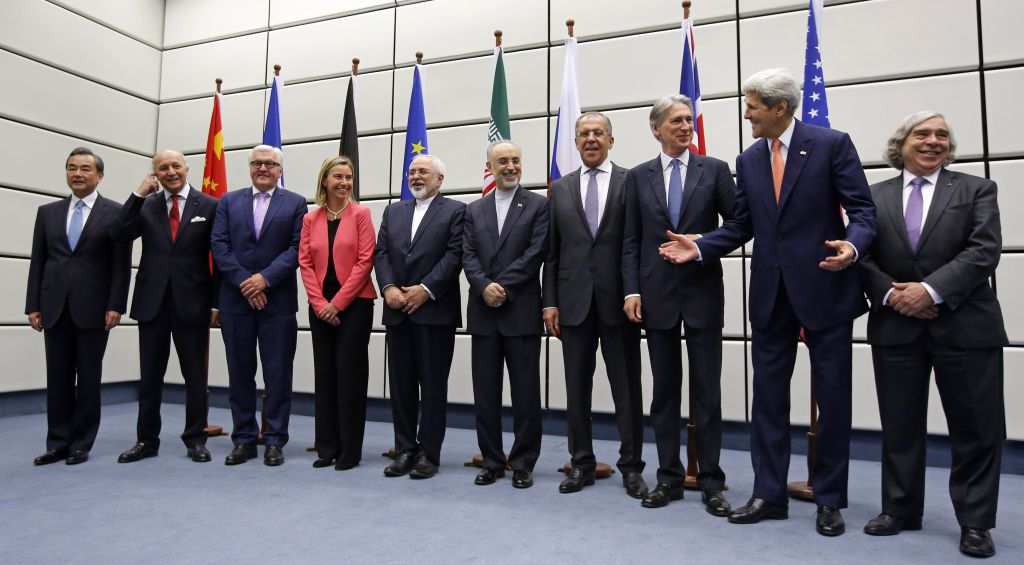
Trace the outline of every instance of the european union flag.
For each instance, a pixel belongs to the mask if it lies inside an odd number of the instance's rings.
[[[272,85],[265,124],[263,135],[262,144],[282,149],[282,137],[281,132],[279,86],[279,77],[275,75]],[[278,181],[278,186],[284,188],[284,176],[283,171]]]
[[[419,68],[419,65],[415,65],[414,70],[406,132],[406,138],[401,183],[401,200],[406,200],[414,198],[408,186],[408,169],[413,159],[420,154],[428,154],[428,144],[424,106]]]

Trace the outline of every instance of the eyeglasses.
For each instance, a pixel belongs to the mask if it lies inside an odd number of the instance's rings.
[[[259,169],[265,167],[268,169],[272,169],[280,166],[280,164],[276,162],[272,161],[264,161],[256,160],[249,163],[250,167],[254,169]]]

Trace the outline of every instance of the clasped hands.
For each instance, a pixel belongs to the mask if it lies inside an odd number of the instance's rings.
[[[919,282],[894,282],[892,284],[892,290],[889,294],[887,304],[900,314],[906,316],[924,320],[931,320],[938,317],[938,309],[931,296],[923,285]]]
[[[247,300],[252,308],[256,310],[262,310],[267,305],[267,299],[265,291],[268,287],[268,283],[261,273],[256,273],[244,280],[239,287],[242,294]]]
[[[389,307],[395,310],[400,310],[407,315],[411,315],[421,307],[430,297],[425,288],[421,285],[416,285],[399,287],[395,285],[388,286],[384,291],[384,295],[386,303]]]

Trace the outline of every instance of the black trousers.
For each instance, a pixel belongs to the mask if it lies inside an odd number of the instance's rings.
[[[354,465],[360,462],[365,428],[369,366],[368,347],[373,315],[373,300],[356,298],[348,308],[338,314],[340,325],[333,326],[317,318],[314,310],[310,307],[310,327],[312,336],[315,388],[315,445],[320,458],[335,458],[337,463]]]
[[[440,465],[440,453],[446,429],[447,386],[453,355],[455,339],[455,326],[418,325],[407,320],[401,324],[387,327],[389,375],[392,412],[398,452],[417,453],[422,451],[434,465]]]
[[[579,326],[561,326],[561,336],[566,383],[566,398],[568,429],[568,445],[572,464],[589,472],[595,469],[596,461],[593,449],[592,410],[593,377],[596,366],[597,346],[600,345],[615,407],[615,418],[620,437],[620,455],[617,466],[621,472],[642,472],[645,466],[642,459],[643,429],[640,342],[640,326],[632,323],[606,325],[599,320],[596,304],[592,304],[588,314]]]
[[[882,477],[882,511],[903,518],[916,518],[922,515],[924,502],[927,419],[930,373],[934,367],[936,383],[948,424],[952,453],[949,489],[958,522],[962,526],[986,529],[995,528],[1003,442],[1005,438],[1005,413],[1001,370],[1002,348],[960,349],[937,344],[925,334],[914,343],[902,346],[886,347],[873,346],[872,351],[883,434]]]
[[[770,322],[766,327],[754,327],[752,336],[753,392],[751,415],[751,457],[755,478],[753,495],[778,505],[788,505],[787,480],[791,450],[790,439],[790,384],[796,358],[801,325],[790,304],[784,288],[781,284]],[[813,470],[815,503],[842,508],[847,507],[850,435],[852,416],[852,321],[845,321],[830,327],[804,331],[819,412],[815,459]]]
[[[647,328],[646,333],[653,378],[651,414],[659,457],[658,482],[681,486],[687,474],[680,457],[681,431],[682,368],[680,326],[684,327],[694,410],[690,416],[697,427],[698,481],[700,488],[707,490],[722,490],[726,478],[720,466],[721,439],[722,431],[721,398],[722,328],[695,328],[679,321],[673,328],[665,330]]]
[[[208,408],[208,378],[207,359],[209,348],[209,332],[208,319],[202,324],[186,324],[177,319],[172,292],[168,289],[157,315],[153,320],[139,323],[139,337],[141,376],[139,387],[139,411],[137,429],[138,441],[158,446],[161,429],[161,405],[163,385],[169,358],[172,338],[176,350],[185,384],[186,402],[185,428],[180,438],[187,447],[205,443]]]
[[[539,367],[541,340],[540,335],[514,336],[488,335],[472,335],[471,361],[478,441],[483,460],[482,466],[494,470],[504,470],[507,465],[514,470],[532,471],[540,452],[542,429]],[[507,459],[503,451],[501,414],[502,408],[503,369],[506,364],[508,368],[512,403],[515,440]]]
[[[91,450],[100,424],[102,363],[109,333],[104,328],[79,328],[72,320],[65,305],[65,310],[54,326],[44,331],[47,390],[47,412],[48,430],[46,444],[48,450]]]

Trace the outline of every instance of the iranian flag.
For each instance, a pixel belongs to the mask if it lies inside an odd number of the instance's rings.
[[[507,89],[503,59],[503,51],[500,46],[495,48],[495,66],[488,132],[488,144],[500,140],[511,139],[510,130]],[[496,187],[496,180],[489,169],[485,164],[482,193],[485,196]]]

